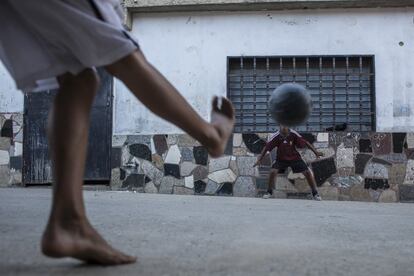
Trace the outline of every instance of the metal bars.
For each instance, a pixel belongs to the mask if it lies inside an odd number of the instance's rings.
[[[236,111],[236,123],[235,132],[272,132],[278,127],[272,120],[267,107],[268,100],[274,89],[285,82],[296,82],[306,86],[312,95],[313,110],[309,120],[301,126],[295,127],[299,131],[325,131],[329,130],[364,131],[375,131],[375,107],[374,103],[375,94],[374,56],[278,56],[274,57],[228,57],[228,97],[233,101]]]

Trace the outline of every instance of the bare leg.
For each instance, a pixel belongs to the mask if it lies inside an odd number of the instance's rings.
[[[303,174],[307,180],[308,184],[310,187],[312,191],[313,196],[314,195],[318,193],[317,190],[317,184],[313,173],[311,169],[306,170],[308,171],[303,172]]]
[[[84,261],[107,265],[122,264],[134,262],[135,258],[123,254],[111,248],[99,234],[91,226],[86,216],[83,200],[82,189],[89,128],[89,117],[92,103],[97,90],[98,78],[92,70],[88,69],[75,76],[67,74],[59,78],[61,88],[55,99],[49,118],[49,138],[54,174],[53,197],[52,208],[48,224],[42,238],[42,250],[45,255],[52,257],[73,257]]]
[[[204,145],[208,150],[212,157],[217,157],[223,154],[228,139],[232,132],[234,123],[234,110],[229,100],[223,99],[220,107],[219,101],[216,97],[213,102],[212,119],[212,124],[208,123],[201,118],[178,92],[152,65],[148,63],[143,55],[140,51],[136,51],[128,56],[113,64],[106,67],[107,71],[125,83],[132,93],[153,112],[157,115],[167,120],[181,128]]]
[[[271,169],[268,181],[268,192],[272,194],[274,189],[275,189],[275,184],[277,180],[278,170],[276,169]]]

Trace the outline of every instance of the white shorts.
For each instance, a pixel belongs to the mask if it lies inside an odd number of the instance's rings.
[[[69,72],[76,74],[87,68],[99,67],[110,64],[128,55],[137,49],[138,45],[128,34],[124,29],[122,23],[122,8],[119,0],[43,0],[39,1],[29,0],[0,0],[0,58],[15,81],[18,88],[26,92],[57,88],[56,76]]]

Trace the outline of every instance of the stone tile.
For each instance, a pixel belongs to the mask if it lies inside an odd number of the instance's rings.
[[[323,153],[323,158],[326,158],[333,157],[336,153],[334,149],[335,148],[330,147],[326,148],[320,148],[317,150]]]
[[[310,133],[300,133],[301,136],[307,141],[312,144],[317,140],[314,134]]]
[[[351,176],[355,174],[354,171],[354,167],[344,167],[342,168],[338,168],[337,171],[337,175],[341,177],[347,177]]]
[[[252,177],[244,176],[239,176],[233,186],[233,195],[239,197],[255,197],[256,195],[256,187]]]
[[[4,137],[13,138],[13,121],[11,119],[7,119],[3,124],[3,125],[0,132],[0,137]]]
[[[7,137],[0,137],[0,150],[9,151],[9,150],[11,146],[11,139]]]
[[[414,149],[407,149],[403,150],[405,151],[406,158],[409,159],[414,159]]]
[[[327,179],[337,172],[335,162],[333,157],[329,158],[326,158],[318,160],[312,163],[311,166],[318,186],[322,185]]]
[[[203,166],[197,166],[193,171],[194,181],[202,180],[208,177],[208,173],[209,173],[207,168]]]
[[[317,142],[329,142],[329,133],[318,133],[317,136]]]
[[[144,192],[147,193],[155,194],[158,193],[158,189],[157,188],[153,182],[149,182],[145,184]]]
[[[362,201],[371,202],[372,200],[369,190],[365,189],[363,185],[354,185],[352,188],[351,186],[350,195],[351,200],[356,201]]]
[[[387,179],[379,179],[365,178],[365,183],[364,188],[367,189],[377,190],[378,189],[386,189],[390,188],[389,184]]]
[[[198,146],[193,148],[193,154],[195,159],[195,163],[201,165],[207,165],[208,157],[208,152],[206,148],[202,146]]]
[[[379,189],[377,190],[371,189],[370,188],[369,193],[372,199],[372,201],[377,202],[378,202],[380,196],[383,191]]]
[[[358,148],[359,146],[359,142],[360,134],[358,133],[347,133],[343,140],[344,146],[348,148]]]
[[[233,155],[238,156],[246,156],[247,154],[247,149],[245,148],[233,148]]]
[[[122,147],[126,144],[127,136],[125,135],[113,135],[112,138],[112,147]]]
[[[128,135],[126,140],[126,144],[128,145],[137,144],[141,144],[146,145],[150,150],[151,142],[151,137],[153,136],[147,135]]]
[[[407,133],[406,140],[407,148],[410,149],[414,149],[414,133]]]
[[[267,191],[268,185],[268,178],[266,177],[260,177],[256,178],[256,189],[259,191]]]
[[[406,173],[405,177],[404,184],[414,184],[414,160],[408,160],[406,168]]]
[[[387,167],[381,164],[377,163],[372,163],[371,161],[366,167],[364,173],[364,177],[367,178],[375,178],[388,179],[389,176]]]
[[[192,162],[194,157],[193,154],[193,153],[192,149],[185,147],[180,149],[182,158],[182,161],[190,161]]]
[[[313,145],[316,149],[329,148],[329,143],[327,142],[315,142]]]
[[[162,170],[164,166],[164,161],[162,157],[160,155],[156,154],[152,154],[152,162],[158,169]]]
[[[167,143],[170,147],[170,145],[178,144],[178,139],[180,135],[183,135],[181,134],[168,134],[167,136],[166,134]]]
[[[180,178],[181,177],[180,173],[180,169],[179,165],[175,164],[164,163],[164,175],[167,176],[172,176],[176,178]]]
[[[126,178],[126,171],[124,169],[120,168],[119,169],[120,177],[119,175],[120,180],[125,180]]]
[[[6,165],[0,165],[0,187],[7,187],[11,184],[9,184],[11,176],[11,173],[9,167]]]
[[[226,155],[232,155],[233,153],[233,140],[232,135],[231,135],[228,140],[225,148],[224,153]]]
[[[164,176],[164,173],[153,165],[151,162],[146,161],[142,161],[141,164],[141,168],[143,173],[149,177],[154,183],[154,184],[158,186],[159,185],[161,180]]]
[[[23,160],[22,161],[22,156],[16,156],[14,157],[10,157],[10,169],[18,170],[18,171],[22,170]]]
[[[246,133],[248,134],[242,134],[243,141],[249,151],[255,154],[260,154],[266,144],[266,141],[261,138],[256,134]]]
[[[118,189],[122,187],[122,182],[120,174],[120,168],[115,168],[111,170],[111,178],[110,185],[113,190],[114,190]]]
[[[338,200],[339,196],[339,189],[336,187],[319,187],[318,189],[318,193],[319,193],[323,200]]]
[[[122,148],[121,162],[121,166],[128,166],[128,165],[133,157],[130,153],[128,147],[126,146]]]
[[[1,113],[0,116],[0,130],[1,130],[3,125],[6,120],[6,119]]]
[[[116,168],[118,168],[122,166],[122,148],[118,148],[112,147],[111,150],[111,169]]]
[[[345,177],[338,176],[334,177],[333,177],[331,181],[332,185],[337,187],[339,188],[348,189],[356,185],[361,185],[364,181],[364,179],[360,176],[349,176]]]
[[[220,188],[218,189],[217,194],[219,196],[229,196],[233,195],[233,183],[231,182],[226,182],[222,183]]]
[[[393,152],[396,153],[403,153],[403,149],[406,136],[406,133],[392,133],[393,148]]]
[[[208,176],[209,179],[217,183],[232,182],[233,182],[236,180],[236,176],[233,172],[233,171],[229,169],[224,169],[226,170],[217,171],[210,174]]]
[[[270,154],[266,154],[262,160],[261,163],[262,166],[269,166],[269,168],[272,164],[272,162]]]
[[[239,175],[239,171],[238,169],[236,160],[231,160],[230,163],[229,168],[237,175]]]
[[[199,180],[194,182],[194,190],[195,194],[203,194],[205,192],[207,184],[203,181],[201,180]]]
[[[310,191],[311,191],[308,183],[306,179],[296,179],[294,182],[294,186],[297,191],[299,192],[303,192],[310,193]]]
[[[273,191],[273,197],[277,199],[286,199],[287,197],[287,193],[283,191]],[[261,194],[260,196],[262,196]]]
[[[414,202],[414,185],[400,185],[399,188],[399,198],[401,202]]]
[[[174,186],[173,191],[174,194],[181,195],[194,195],[194,190],[184,187],[180,186]]]
[[[275,185],[275,189],[278,190],[293,192],[297,191],[296,187],[285,177],[281,176],[278,176]],[[266,190],[267,190],[268,184],[268,179],[266,179],[266,181],[264,185]]]
[[[176,164],[178,165],[180,163],[181,159],[181,153],[177,145],[172,145],[169,149],[167,155],[165,159],[165,163]]]
[[[0,150],[0,165],[8,165],[10,162],[10,156],[8,151],[4,150]]]
[[[167,140],[166,136],[164,135],[154,135],[152,139],[155,147],[156,153],[162,156],[168,149]]]
[[[178,146],[183,147],[192,147],[198,145],[197,141],[189,135],[187,134],[180,134],[182,135],[178,135]]]
[[[371,160],[372,156],[373,155],[362,153],[358,154],[357,153],[355,160],[355,173],[358,174],[363,174],[365,170],[366,164]]]
[[[389,163],[405,163],[407,162],[407,158],[406,154],[394,153],[390,153],[392,154],[382,155],[377,155],[377,158],[379,158]]]
[[[166,176],[161,179],[161,183],[159,189],[159,193],[162,194],[172,194],[173,192],[173,188],[176,183],[177,183],[177,179],[174,179],[176,178],[170,176]]]
[[[10,179],[9,184],[13,186],[17,186],[22,184],[22,173],[21,171],[17,171],[13,169],[11,169],[10,172]]]
[[[141,144],[133,144],[129,146],[129,148],[130,154],[138,158],[144,159],[145,160],[152,161],[152,155],[151,151],[147,145]]]
[[[390,154],[391,152],[391,135],[387,133],[374,133],[371,139],[372,143],[373,151],[375,155],[381,155]]]
[[[146,183],[145,182],[145,175],[143,174],[132,174],[128,176],[124,182],[123,180],[122,188],[134,189],[139,188],[143,188]]]
[[[13,146],[14,150],[12,154],[10,155],[15,156],[22,156],[23,154],[23,144],[18,142],[15,142]]]
[[[180,167],[180,172],[181,176],[188,176],[193,173],[193,170],[198,166],[191,162],[183,162]]]
[[[384,191],[383,191],[379,197],[378,202],[387,203],[392,203],[397,202],[397,195],[395,191],[389,189]]]
[[[255,167],[253,167],[257,160],[257,157],[238,157],[236,162],[237,162],[238,169],[239,171],[239,175],[245,176],[243,175],[252,176],[258,175],[257,174],[257,168]]]
[[[15,135],[14,139],[12,139],[16,142],[24,143],[23,142],[23,129],[16,134]]]
[[[354,153],[353,148],[346,148],[342,143],[337,149],[337,153],[336,160],[337,168],[348,167],[354,167]]]
[[[204,194],[205,193],[207,195],[215,195],[220,187],[221,186],[217,183],[211,180],[208,180],[205,190]]]
[[[304,175],[301,173],[292,173],[294,172],[290,170],[287,177],[289,180],[304,179],[305,179]]]
[[[238,133],[235,133],[233,136],[233,146],[236,147],[241,147],[243,142],[242,134]]]
[[[187,176],[189,177],[185,177],[184,180],[184,186],[190,189],[193,189],[194,187],[194,177],[192,176]]]
[[[388,161],[378,157],[373,157],[375,158],[372,158],[371,162],[374,163],[382,164],[383,165],[388,166],[392,166],[392,163]]]
[[[398,185],[403,184],[404,180],[405,180],[406,170],[406,164],[394,164],[389,170],[389,180],[390,186]]]
[[[360,139],[359,142],[359,149],[361,153],[372,153],[372,147],[371,140],[369,139]]]
[[[212,172],[229,168],[231,157],[229,156],[224,156],[226,157],[217,158],[215,159],[211,158],[209,164],[209,172]]]

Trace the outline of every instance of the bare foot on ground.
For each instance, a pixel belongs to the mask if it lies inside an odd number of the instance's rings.
[[[128,264],[136,262],[136,257],[129,256],[111,247],[87,221],[75,221],[73,222],[61,224],[50,222],[49,223],[42,237],[42,250],[43,254],[49,257],[56,258],[71,257],[91,264],[108,265],[115,265]]]

